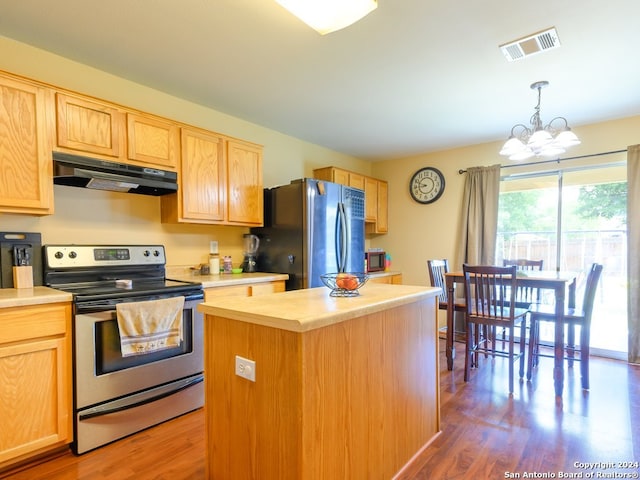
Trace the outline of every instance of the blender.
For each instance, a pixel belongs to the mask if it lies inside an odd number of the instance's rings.
[[[244,260],[241,266],[243,268],[243,272],[256,272],[256,263],[257,253],[259,245],[259,240],[258,236],[251,234],[243,234],[244,246]]]

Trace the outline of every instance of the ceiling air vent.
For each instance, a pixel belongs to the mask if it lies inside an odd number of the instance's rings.
[[[522,38],[499,46],[508,61],[516,61],[531,55],[559,47],[560,43],[555,27],[548,29]]]

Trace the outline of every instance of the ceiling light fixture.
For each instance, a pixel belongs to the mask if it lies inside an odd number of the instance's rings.
[[[322,35],[336,31],[351,25],[365,16],[377,8],[377,0],[277,0],[275,1]]]
[[[563,117],[556,117],[543,127],[540,115],[541,89],[549,85],[549,81],[539,81],[532,84],[530,88],[538,91],[538,101],[534,113],[530,119],[530,128],[523,124],[517,124],[512,127],[510,137],[500,151],[500,155],[508,156],[510,160],[524,160],[536,156],[554,156],[565,152],[567,148],[582,143],[569,127],[567,120]]]

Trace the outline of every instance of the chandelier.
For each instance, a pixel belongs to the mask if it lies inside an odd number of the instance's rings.
[[[349,26],[362,18],[377,8],[377,0],[275,0],[279,4],[308,25],[323,35]]]
[[[554,117],[547,125],[543,126],[540,116],[541,89],[549,85],[549,81],[539,81],[531,84],[530,88],[538,91],[538,102],[530,119],[530,127],[523,124],[517,124],[512,127],[510,136],[500,151],[500,155],[508,156],[510,160],[524,160],[536,156],[554,156],[565,152],[567,148],[582,143],[569,127],[567,121],[564,117]]]

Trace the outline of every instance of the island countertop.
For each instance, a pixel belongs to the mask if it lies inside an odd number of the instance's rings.
[[[304,332],[424,299],[438,294],[442,291],[436,287],[369,283],[360,289],[360,295],[355,297],[331,297],[329,288],[322,287],[277,293],[255,297],[226,297],[219,300],[206,302],[199,305],[197,309],[207,315],[217,316],[235,320],[297,332]]]

